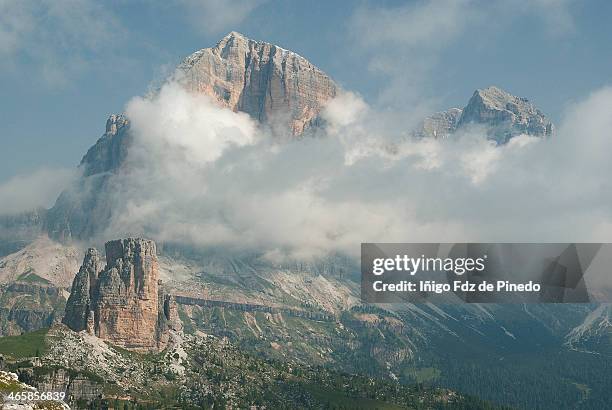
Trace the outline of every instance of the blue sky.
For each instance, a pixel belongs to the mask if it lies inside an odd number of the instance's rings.
[[[384,1],[380,2],[239,0],[95,1],[89,0],[0,0],[0,143],[0,183],[18,175],[45,169],[75,167],[86,150],[102,134],[108,114],[121,112],[131,97],[144,94],[152,83],[158,82],[185,56],[198,49],[214,45],[224,34],[234,29],[256,39],[268,41],[300,53],[325,71],[345,88],[360,93],[368,103],[394,111],[408,111],[421,103],[433,111],[466,104],[474,89],[495,84],[515,94],[529,98],[556,121],[570,104],[611,82],[612,2],[603,1],[539,0],[520,2],[488,1]]]

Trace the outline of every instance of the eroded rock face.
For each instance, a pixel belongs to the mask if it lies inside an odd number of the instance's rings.
[[[0,285],[0,336],[16,335],[37,330],[45,327],[49,327],[61,320],[64,309],[65,301],[61,290],[56,287],[40,283],[15,282],[7,285]]]
[[[107,120],[105,133],[88,151],[81,161],[84,176],[88,176],[100,173],[112,171],[118,168],[126,158],[129,144],[129,122],[126,116],[122,114],[113,114]]]
[[[103,392],[103,386],[99,383],[90,380],[77,372],[70,372],[62,368],[58,368],[40,376],[39,380],[32,382],[40,392],[66,392],[66,401],[75,407],[77,400],[92,401],[99,397]]]
[[[79,167],[83,176],[61,193],[53,207],[47,212],[45,228],[51,238],[64,242],[68,242],[74,239],[85,239],[91,237],[107,224],[111,214],[112,207],[104,194],[110,188],[112,175],[125,163],[132,138],[129,129],[129,120],[123,115],[111,115],[107,120],[105,133],[88,151],[82,159]]]
[[[178,326],[178,317],[172,297],[163,293],[160,288],[159,272],[155,242],[143,239],[124,239],[107,242],[105,246],[106,258],[106,265],[104,269],[99,269],[99,259],[95,250],[91,249],[87,252],[82,266],[74,280],[71,295],[67,303],[66,312],[63,322],[73,330],[78,331],[86,330],[102,339],[120,347],[141,351],[155,351],[163,349],[168,339],[167,332],[169,328]]]
[[[18,251],[22,249],[34,240],[44,232],[44,224],[47,210],[41,208],[12,215],[0,215],[0,258]]]
[[[128,239],[108,242],[106,246],[107,267],[100,274],[98,280],[98,289],[95,310],[95,332],[97,336],[114,344],[126,348],[152,350],[157,349],[157,322],[159,310],[158,297],[158,265],[155,244],[151,241]]]
[[[50,284],[62,288],[69,287],[73,280],[75,271],[79,268],[83,252],[74,246],[67,246],[59,244],[51,240],[45,235],[37,238],[19,251],[0,258],[0,284],[22,281],[32,283],[39,283]]]
[[[93,289],[96,285],[99,272],[101,268],[101,261],[97,250],[91,247],[85,254],[83,263],[73,282],[70,295],[67,302],[65,314],[63,322],[71,328],[78,331],[86,329],[89,314],[92,309],[92,299]]]
[[[234,110],[248,113],[255,119],[263,123],[279,122],[286,123],[294,135],[300,134],[315,122],[325,103],[336,95],[337,89],[335,84],[327,75],[301,56],[272,44],[251,40],[236,32],[231,32],[214,47],[200,50],[185,59],[178,69],[180,81],[190,90],[204,93],[213,97],[222,105]]]
[[[499,88],[493,86],[476,90],[466,106],[462,109],[454,108],[434,114],[424,119],[412,134],[416,138],[446,138],[459,131],[469,132],[472,126],[484,127],[487,138],[495,141],[499,144],[507,143],[511,138],[522,134],[539,137],[548,137],[553,134],[554,128],[551,121],[527,99],[515,96]]]
[[[515,96],[495,87],[490,87],[476,90],[462,113],[457,125],[458,128],[473,124],[481,124],[487,126],[487,135],[499,143],[504,143],[516,135],[524,134],[533,136],[544,137],[552,135],[553,131],[553,123],[527,99]]]
[[[417,138],[445,138],[456,131],[458,121],[462,114],[462,110],[458,108],[452,108],[448,110],[436,113],[424,119],[414,134]]]

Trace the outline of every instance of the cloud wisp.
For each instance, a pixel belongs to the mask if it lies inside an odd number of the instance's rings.
[[[51,206],[57,198],[60,192],[76,178],[77,174],[76,170],[59,168],[54,169],[48,168],[43,168],[28,174],[17,175],[3,182],[0,182],[0,215],[8,215],[15,214],[42,207],[47,208]]]
[[[77,74],[93,66],[93,62],[102,60],[110,55],[115,55],[114,51],[127,35],[127,31],[108,9],[91,0],[45,0],[41,1],[23,0],[0,0],[0,56],[2,60],[0,68],[6,71],[34,70],[34,76],[50,87],[61,87]]]

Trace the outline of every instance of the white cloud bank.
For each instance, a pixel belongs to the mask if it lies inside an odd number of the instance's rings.
[[[40,207],[50,207],[64,188],[69,185],[76,175],[75,169],[47,169],[40,169],[28,174],[17,175],[3,182],[0,182],[0,215],[7,215],[19,213]]]
[[[378,114],[353,94],[344,94],[330,104],[324,115],[329,123],[324,135],[283,143],[264,133],[248,116],[218,107],[206,97],[191,94],[170,83],[153,99],[135,99],[127,105],[127,114],[132,120],[134,143],[126,169],[114,181],[115,218],[108,234],[145,234],[160,240],[181,242],[196,245],[258,250],[274,258],[284,256],[306,258],[334,251],[357,253],[361,242],[446,241],[590,241],[611,239],[612,193],[608,176],[612,171],[608,153],[612,151],[612,89],[606,87],[569,109],[555,137],[548,141],[521,135],[502,147],[491,146],[477,130],[447,141],[428,140],[414,141],[400,138],[406,131],[388,124],[384,129],[373,125]]]

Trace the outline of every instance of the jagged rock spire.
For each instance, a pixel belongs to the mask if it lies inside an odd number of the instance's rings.
[[[89,248],[86,252],[82,265],[74,279],[72,286],[71,293],[68,299],[63,322],[72,329],[76,331],[86,330],[88,319],[91,314],[91,305],[94,288],[98,278],[98,274],[101,268],[101,261],[97,250],[93,248]]]
[[[127,238],[108,242],[105,246],[107,264],[103,270],[99,270],[100,262],[97,251],[93,249],[88,250],[82,266],[74,280],[63,323],[75,331],[85,330],[108,342],[121,347],[141,351],[156,351],[163,348],[168,339],[167,331],[171,327],[178,327],[178,319],[173,299],[170,295],[165,295],[160,288],[159,271],[155,244],[152,240]]]

